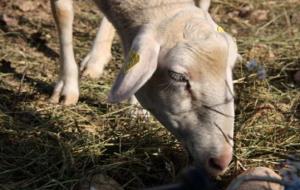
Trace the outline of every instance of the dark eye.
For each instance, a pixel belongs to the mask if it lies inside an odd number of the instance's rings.
[[[188,82],[188,79],[186,75],[172,71],[169,70],[168,73],[169,77],[174,80],[178,82]]]

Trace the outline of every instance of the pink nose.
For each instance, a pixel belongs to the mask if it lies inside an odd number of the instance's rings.
[[[218,157],[214,157],[209,159],[208,163],[210,168],[218,171],[223,172],[227,167],[231,161],[232,159],[232,148],[229,149],[231,150],[228,150]]]

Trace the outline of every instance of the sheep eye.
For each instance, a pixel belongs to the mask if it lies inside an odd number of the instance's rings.
[[[187,76],[186,76],[183,74],[172,71],[169,70],[168,73],[169,77],[174,80],[178,82],[188,82],[188,80]]]

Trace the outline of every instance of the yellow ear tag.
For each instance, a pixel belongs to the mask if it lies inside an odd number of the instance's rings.
[[[217,28],[217,32],[224,33],[225,32],[223,28],[219,26]]]
[[[129,55],[129,59],[127,63],[125,64],[124,68],[124,72],[126,73],[135,65],[140,61],[140,56],[137,52],[133,51],[130,51]]]

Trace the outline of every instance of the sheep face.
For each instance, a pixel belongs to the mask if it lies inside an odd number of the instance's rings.
[[[234,99],[233,94],[232,71],[231,71],[234,59],[230,56],[236,56],[236,50],[231,50],[229,43],[230,38],[213,34],[206,39],[194,42],[190,41],[179,43],[167,53],[153,75],[145,85],[138,91],[136,95],[141,104],[147,109],[185,145],[196,165],[204,166],[211,174],[216,175],[224,171],[231,159],[233,142],[234,112]]]
[[[203,167],[212,175],[217,175],[225,171],[232,158],[234,115],[234,101],[233,92],[232,69],[237,56],[237,48],[233,39],[223,31],[207,31],[198,36],[193,33],[186,34],[185,38],[177,41],[173,46],[165,45],[160,41],[155,32],[147,29],[141,32],[135,39],[127,56],[126,63],[123,67],[112,89],[109,99],[113,102],[118,102],[135,94],[142,106],[148,110],[168,129],[184,144],[193,159],[195,165]]]

